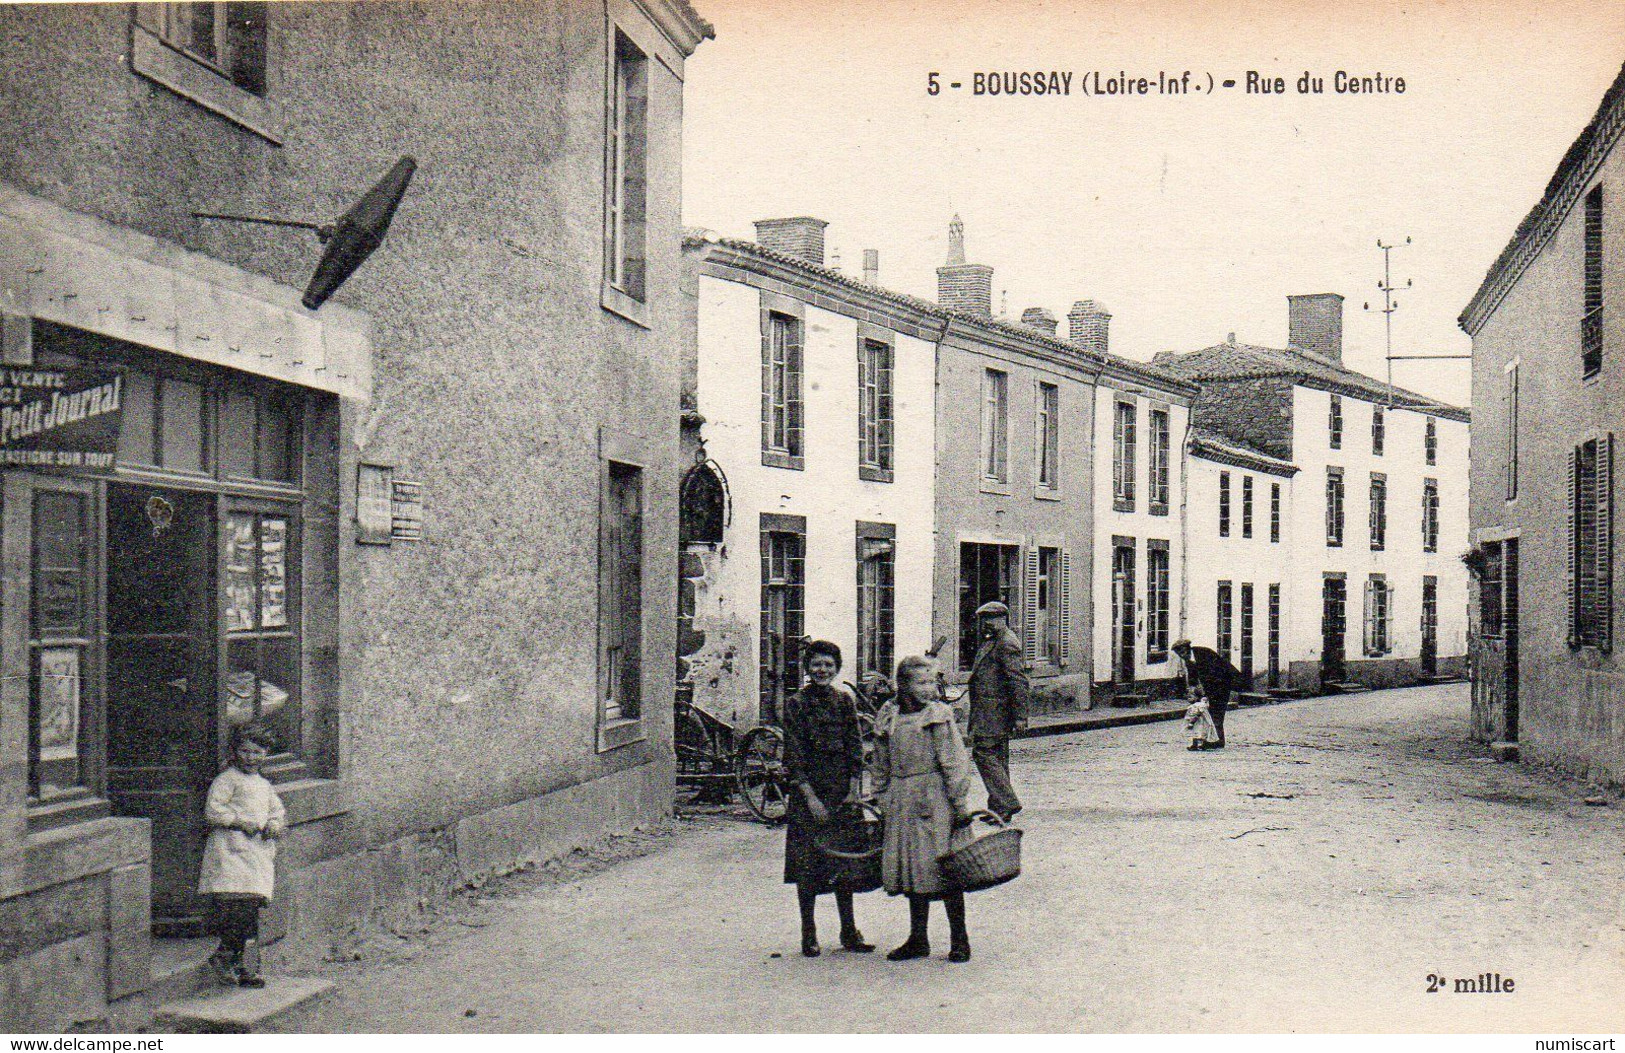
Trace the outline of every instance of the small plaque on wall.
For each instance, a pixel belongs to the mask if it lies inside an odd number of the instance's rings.
[[[362,463],[357,466],[356,529],[356,541],[361,544],[390,545],[392,538],[393,516],[393,467]]]
[[[397,480],[392,483],[392,527],[391,532],[393,540],[412,541],[422,540],[424,523],[423,498],[423,488],[421,483]]]

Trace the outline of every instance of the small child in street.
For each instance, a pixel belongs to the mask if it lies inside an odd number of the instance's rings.
[[[211,784],[204,812],[210,829],[204,852],[198,890],[212,899],[211,928],[222,942],[209,961],[219,982],[227,986],[262,988],[265,983],[256,970],[244,965],[244,950],[249,940],[258,940],[259,910],[270,901],[273,892],[276,843],[286,831],[286,814],[282,801],[259,769],[275,747],[274,737],[264,725],[253,723],[232,730],[232,762]]]
[[[1188,751],[1205,751],[1220,740],[1212,718],[1208,702],[1198,688],[1186,712],[1184,720],[1187,730],[1193,735]]]

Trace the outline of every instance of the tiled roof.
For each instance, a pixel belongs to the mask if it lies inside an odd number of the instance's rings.
[[[1625,65],[1605,93],[1595,114],[1561,159],[1540,200],[1518,225],[1511,239],[1489,269],[1482,283],[1459,318],[1458,323],[1471,334],[1498,303],[1505,291],[1518,277],[1531,258],[1539,252],[1578,196],[1591,171],[1612,148],[1625,126]]]
[[[1247,344],[1227,342],[1185,354],[1171,353],[1159,354],[1153,363],[1169,372],[1193,381],[1256,379],[1270,377],[1289,377],[1305,380],[1375,402],[1387,403],[1392,398],[1393,405],[1464,421],[1470,417],[1468,411],[1398,387],[1392,388],[1380,381],[1294,347],[1279,349]]]
[[[771,249],[749,240],[730,237],[704,227],[685,227],[682,246],[686,249],[698,249],[708,245],[719,245],[815,275],[824,280],[916,311],[1021,338],[1087,365],[1103,362],[1116,371],[1171,390],[1194,394],[1195,384],[1163,369],[1108,353],[1089,352],[1070,342],[1018,323],[948,308],[936,302],[872,285],[839,271],[813,263],[803,258]]]
[[[1207,428],[1192,427],[1189,434],[1189,444],[1192,454],[1210,460],[1254,469],[1272,474],[1290,476],[1298,471],[1297,466],[1288,461],[1267,454],[1250,445]]]

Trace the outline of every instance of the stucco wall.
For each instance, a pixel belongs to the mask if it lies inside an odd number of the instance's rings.
[[[720,714],[755,723],[759,676],[756,654],[761,624],[760,516],[765,513],[806,517],[805,633],[840,645],[846,660],[843,677],[855,679],[857,621],[856,522],[895,525],[895,657],[923,652],[930,645],[933,538],[934,344],[903,333],[893,333],[893,482],[861,480],[858,461],[857,309],[850,314],[804,303],[804,469],[796,470],[762,464],[761,398],[763,293],[754,286],[710,276],[698,277],[698,409],[707,422],[700,428],[707,454],[727,475],[733,518],[696,601],[695,627],[708,633],[704,663],[709,674],[731,654],[728,687],[706,685],[709,706],[722,708]]]
[[[1615,571],[1614,602],[1615,648],[1611,654],[1568,647],[1566,462],[1571,448],[1602,431],[1620,434],[1625,416],[1625,373],[1618,306],[1625,302],[1625,208],[1625,158],[1616,146],[1596,178],[1604,184],[1604,364],[1599,378],[1583,380],[1580,359],[1580,310],[1584,253],[1583,208],[1577,203],[1554,236],[1474,337],[1472,526],[1474,541],[1520,537],[1521,589],[1520,755],[1527,759],[1557,764],[1618,783],[1625,780],[1625,671],[1617,639],[1625,620],[1625,592]],[[1505,366],[1520,360],[1519,495],[1508,502],[1505,489],[1506,443]],[[1616,524],[1615,561],[1620,552]]]

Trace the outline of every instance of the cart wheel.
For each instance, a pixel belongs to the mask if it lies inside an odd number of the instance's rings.
[[[748,733],[736,756],[735,769],[739,790],[750,810],[763,822],[775,824],[783,820],[787,809],[787,789],[783,764],[783,736],[777,728],[763,725]]]
[[[857,715],[857,719],[862,747],[862,760],[865,774],[871,770],[875,747],[875,721],[872,715],[860,711]]]
[[[723,774],[715,742],[704,722],[692,709],[684,708],[676,711],[674,718],[674,747],[677,768],[674,801],[679,804],[689,804],[705,799],[709,790],[714,795],[716,777]]]

